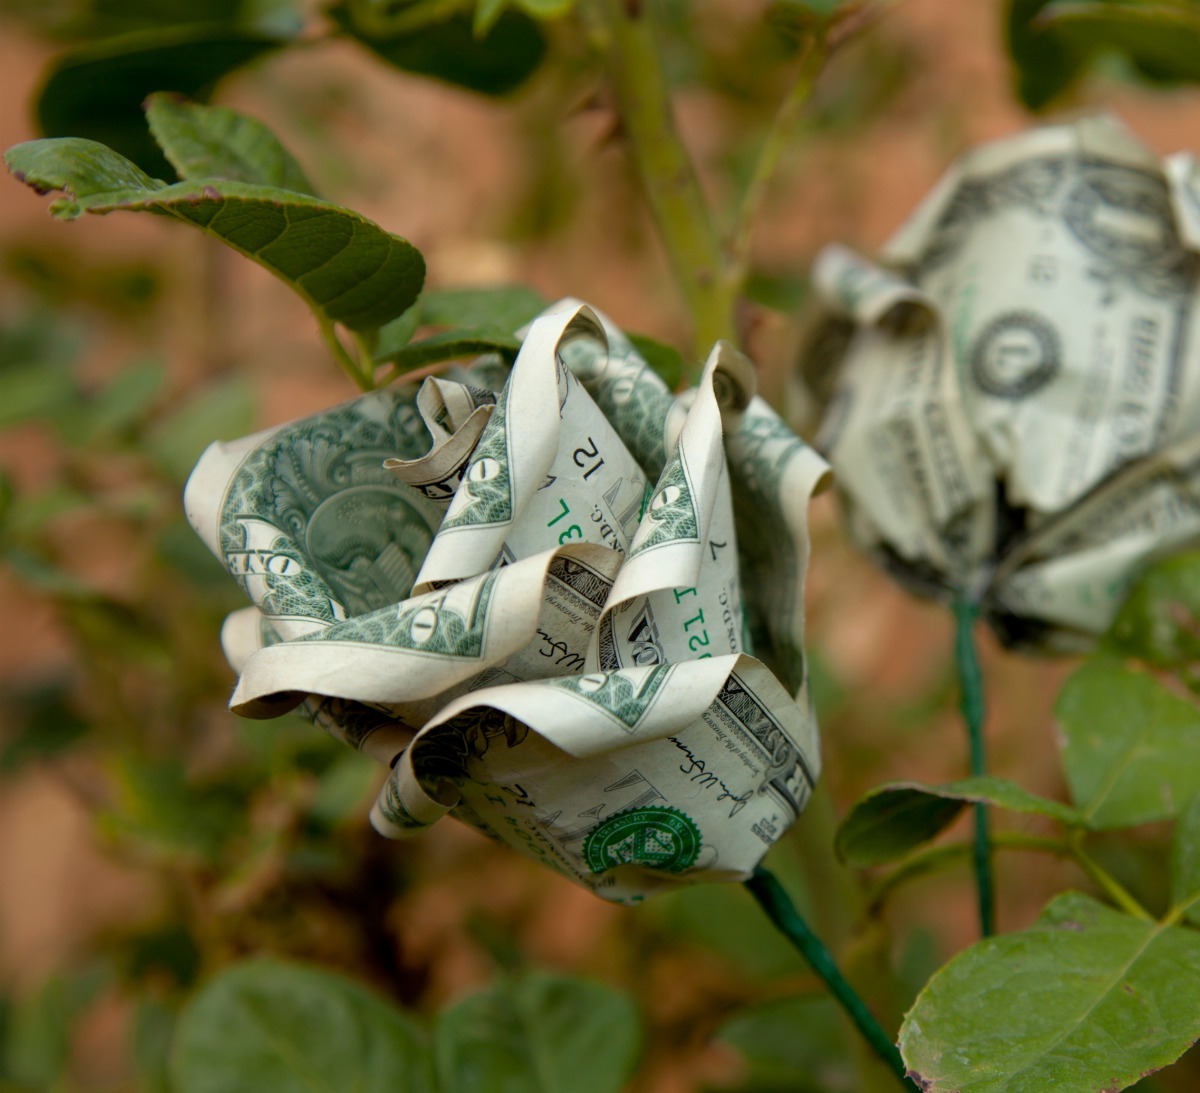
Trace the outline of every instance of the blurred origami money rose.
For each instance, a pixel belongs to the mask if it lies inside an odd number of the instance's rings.
[[[724,343],[713,350],[698,388],[676,399],[617,329],[578,302],[564,301],[532,324],[510,373],[495,359],[413,386],[384,388],[299,422],[206,450],[186,488],[188,519],[254,603],[228,619],[221,640],[240,678],[230,706],[245,717],[272,717],[298,707],[328,732],[392,766],[371,815],[377,830],[395,838],[421,830],[447,812],[609,899],[626,901],[699,879],[744,879],[804,807],[819,769],[816,725],[807,696],[802,640],[807,501],[827,466],[755,395],[750,363]]]
[[[1091,118],[1003,139],[969,153],[950,171],[873,264],[836,245],[821,253],[813,276],[826,318],[802,367],[811,389],[827,402],[818,445],[834,466],[853,536],[918,594],[975,603],[1007,644],[1063,650],[1081,648],[1106,629],[1132,576],[1143,564],[1200,537],[1200,170],[1189,155],[1160,162],[1113,119]]]

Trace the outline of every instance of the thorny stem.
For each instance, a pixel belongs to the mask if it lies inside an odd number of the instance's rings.
[[[861,998],[841,973],[832,955],[800,915],[780,883],[771,872],[760,866],[745,884],[773,924],[788,938],[828,989],[875,1052],[907,1089],[917,1088],[906,1075],[906,1068],[896,1046],[879,1025]]]
[[[731,233],[729,263],[725,276],[733,296],[741,292],[748,273],[753,230],[783,153],[797,126],[798,120],[809,100],[815,82],[827,57],[826,39],[823,32],[816,32],[805,42],[793,84],[778,108],[763,142],[749,182],[743,196]]]
[[[956,623],[955,656],[961,688],[960,706],[966,725],[970,749],[970,765],[972,776],[986,775],[986,755],[983,731],[985,709],[982,674],[974,641],[974,624],[978,616],[978,602],[961,597],[953,604]],[[985,938],[994,932],[994,894],[989,842],[987,805],[978,802],[975,807],[974,863],[981,933]]]
[[[734,292],[724,274],[723,256],[707,202],[703,195],[690,157],[680,138],[652,22],[656,5],[632,0],[595,0],[589,10],[593,42],[601,56],[617,101],[617,109],[648,204],[691,318],[694,342],[693,366],[702,362],[712,344],[721,338],[736,340],[733,316]],[[696,382],[699,367],[686,380]]]

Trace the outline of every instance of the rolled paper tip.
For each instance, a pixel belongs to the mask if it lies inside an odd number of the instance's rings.
[[[443,799],[438,799],[425,789],[412,771],[408,750],[404,750],[397,758],[370,812],[370,824],[379,834],[391,839],[405,839],[421,833],[448,813],[458,801],[458,795],[447,787]]]

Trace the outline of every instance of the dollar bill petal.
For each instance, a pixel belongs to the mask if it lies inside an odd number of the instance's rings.
[[[544,315],[533,323],[491,417],[483,431],[417,580],[417,591],[425,591],[537,553],[560,544],[589,541],[623,553],[628,548],[643,498],[646,478],[610,424],[562,359],[562,351],[575,340],[586,339],[605,347],[604,329],[589,308],[578,305]]]
[[[744,879],[805,805],[820,767],[812,713],[793,702],[773,675],[752,657],[738,655],[484,690],[451,703],[425,728],[396,764],[371,815],[381,833],[398,837],[417,831],[449,808],[465,822],[611,900],[634,903],[650,894],[700,880]]]
[[[311,695],[352,700],[390,710],[403,722],[421,724],[456,693],[492,682],[518,681],[582,672],[589,640],[621,561],[617,553],[592,545],[562,547],[290,640],[264,646],[246,660],[230,709],[245,717],[275,717]]]
[[[385,459],[399,455],[418,456],[429,441],[415,408],[416,390],[410,387],[377,391],[317,415],[236,441],[210,445],[190,477],[185,492],[185,509],[192,526],[284,638],[314,632],[345,618],[406,599],[433,539],[442,512],[382,468]]]

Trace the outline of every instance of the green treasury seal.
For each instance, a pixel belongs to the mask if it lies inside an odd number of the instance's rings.
[[[634,864],[671,872],[681,872],[693,864],[698,857],[701,840],[700,830],[690,817],[672,807],[648,806],[620,812],[608,818],[591,831],[584,842],[583,851],[588,867],[596,874],[621,865]]]

